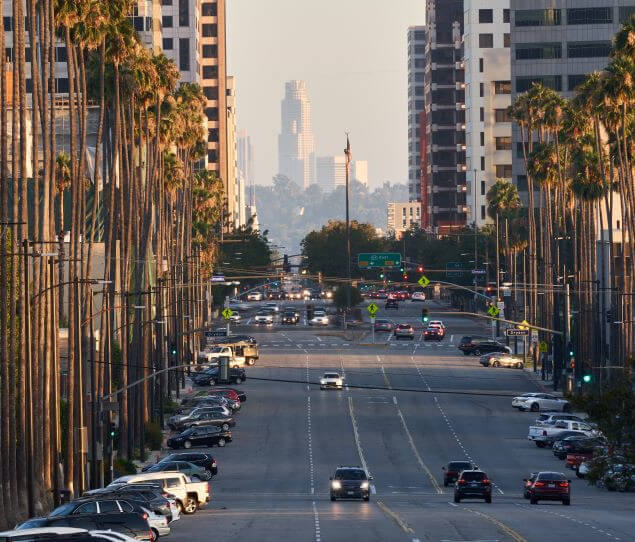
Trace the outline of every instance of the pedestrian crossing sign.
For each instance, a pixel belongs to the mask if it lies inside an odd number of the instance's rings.
[[[488,311],[487,311],[489,315],[495,318],[497,317],[500,311],[495,305],[493,305],[489,307]]]
[[[367,307],[367,311],[371,317],[375,317],[374,316],[378,311],[378,307],[376,304],[372,303]]]
[[[424,275],[422,275],[418,281],[418,283],[421,287],[425,288],[430,282],[430,280]]]
[[[228,321],[233,314],[233,312],[231,309],[227,308],[225,308],[222,312],[222,316]]]
[[[518,324],[518,329],[524,330],[528,330],[530,325],[526,320],[523,320],[519,326]]]

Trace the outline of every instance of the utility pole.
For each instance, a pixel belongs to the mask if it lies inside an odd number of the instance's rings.
[[[33,463],[33,415],[32,372],[31,329],[31,309],[29,243],[28,239],[23,239],[24,307],[24,327],[25,359],[26,374],[24,375],[26,384],[26,410],[25,414],[26,420],[26,443],[27,451],[26,455],[27,499],[28,512],[29,516],[33,516],[35,512],[35,497]]]
[[[476,272],[478,268],[477,245],[477,220],[476,211],[477,207],[476,202],[476,195],[477,173],[477,169],[474,169],[473,172],[472,194],[473,202],[473,216],[474,238],[474,282],[475,290],[477,290],[478,276]]]
[[[498,303],[500,300],[500,266],[499,233],[499,214],[497,209],[496,216],[496,305],[498,308]],[[500,323],[498,319],[496,322],[496,333],[497,337],[500,336]]]
[[[344,151],[346,159],[345,193],[346,213],[346,235],[347,257],[347,310],[349,310],[351,306],[351,256],[350,233],[349,206],[349,177],[351,157],[351,150],[349,138],[347,133],[346,142],[346,147]]]

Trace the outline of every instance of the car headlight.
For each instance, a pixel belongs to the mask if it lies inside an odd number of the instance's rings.
[[[333,480],[331,485],[333,489],[341,489],[341,483],[339,481],[335,480]]]
[[[339,380],[338,379],[336,383],[338,386],[342,386],[343,385],[343,381],[340,379]]]
[[[365,481],[361,483],[360,488],[363,489],[368,489],[369,487],[369,482],[367,481]]]
[[[321,378],[320,383],[321,385],[325,385],[326,384],[326,380],[322,379]]]

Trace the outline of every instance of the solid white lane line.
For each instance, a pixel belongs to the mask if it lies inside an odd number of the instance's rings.
[[[454,336],[453,333],[450,337],[450,343],[453,343]]]

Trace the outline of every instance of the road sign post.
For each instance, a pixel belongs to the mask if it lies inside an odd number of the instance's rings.
[[[375,341],[375,326],[374,328],[375,320],[375,316],[371,316],[370,318],[372,334],[372,342],[374,345]]]
[[[358,256],[358,266],[363,269],[374,268],[399,268],[402,264],[402,255],[399,253],[360,253]]]

